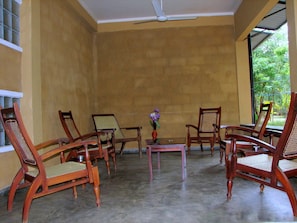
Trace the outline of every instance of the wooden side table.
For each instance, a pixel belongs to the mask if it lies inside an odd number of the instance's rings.
[[[146,152],[148,157],[149,170],[150,174],[150,180],[151,182],[153,178],[152,163],[152,153],[155,152],[157,153],[158,165],[158,169],[160,169],[160,152],[181,152],[182,173],[182,179],[183,181],[186,177],[186,156],[185,147],[186,139],[184,138],[160,138],[155,142],[151,139],[146,139],[147,148]]]

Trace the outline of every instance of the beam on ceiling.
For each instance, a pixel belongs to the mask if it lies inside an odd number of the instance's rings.
[[[269,12],[278,2],[278,0],[243,0],[242,4],[240,6],[235,14],[234,18],[235,30],[235,39],[238,41],[242,41],[246,39],[249,34],[257,25]]]

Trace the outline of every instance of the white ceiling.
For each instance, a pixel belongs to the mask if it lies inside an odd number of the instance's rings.
[[[152,19],[156,18],[154,9],[152,5],[151,0],[78,0],[80,4],[84,7],[97,23],[125,22],[132,21],[139,21]],[[204,16],[216,16],[233,15],[243,0],[163,0],[163,10],[167,16],[175,16],[188,15],[201,17]]]

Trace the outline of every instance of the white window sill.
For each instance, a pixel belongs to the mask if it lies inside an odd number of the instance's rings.
[[[21,92],[17,92],[8,90],[4,90],[0,89],[0,96],[15,98],[21,98],[23,97],[23,93]]]
[[[14,149],[12,145],[7,145],[9,146],[1,146],[0,149],[0,154],[3,153],[13,151]]]
[[[21,47],[14,44],[3,39],[0,39],[0,44],[8,47],[20,52],[24,51],[23,50]]]

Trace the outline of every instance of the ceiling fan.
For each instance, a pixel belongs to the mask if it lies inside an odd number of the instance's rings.
[[[195,16],[183,15],[185,16],[166,16],[163,10],[163,0],[152,0],[152,4],[154,8],[156,16],[157,16],[155,20],[149,20],[138,22],[138,23],[155,22],[153,21],[163,22],[168,21],[185,20],[190,20],[197,19],[197,17]]]

